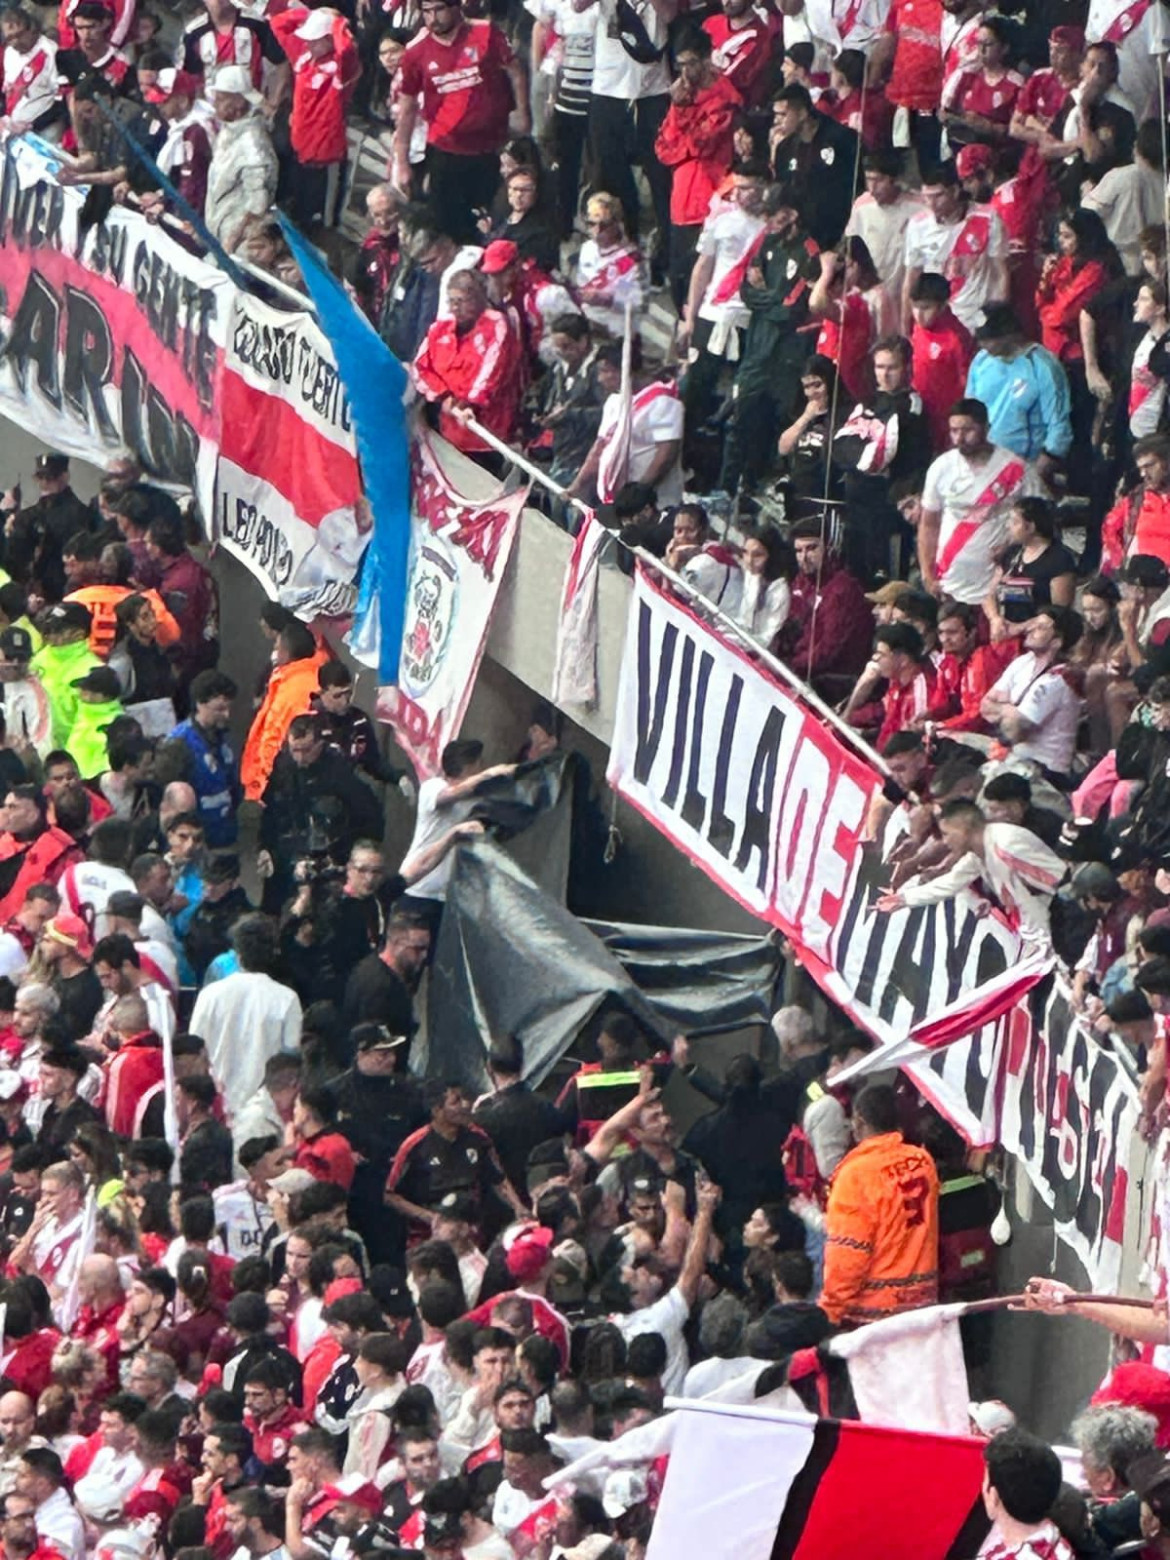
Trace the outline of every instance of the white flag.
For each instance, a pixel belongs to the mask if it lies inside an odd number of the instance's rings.
[[[597,676],[598,631],[597,597],[601,550],[608,536],[607,530],[591,511],[586,515],[575,539],[564,576],[551,698],[556,705],[574,704],[589,709],[596,707],[598,695]]]

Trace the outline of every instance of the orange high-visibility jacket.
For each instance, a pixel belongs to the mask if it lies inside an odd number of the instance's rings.
[[[99,584],[82,587],[65,597],[66,601],[82,603],[91,614],[90,649],[104,660],[108,659],[117,637],[116,607],[120,601],[134,594],[142,595],[152,605],[158,624],[156,638],[158,645],[164,649],[179,642],[180,632],[178,623],[157,592],[151,589],[137,591],[125,586]]]
[[[932,1159],[925,1150],[906,1144],[898,1131],[869,1137],[849,1152],[841,1162],[830,1186],[825,1225],[824,1284],[819,1304],[833,1323],[863,1324],[891,1314],[938,1302],[938,1176]]]
[[[241,779],[247,799],[259,801],[262,797],[276,759],[292,721],[298,714],[311,712],[311,696],[319,690],[318,675],[320,666],[330,659],[329,651],[319,649],[312,657],[297,660],[273,668],[263,702],[255,716],[247,737],[241,761]]]

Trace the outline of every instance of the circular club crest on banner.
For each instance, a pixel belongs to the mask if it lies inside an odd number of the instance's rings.
[[[431,534],[419,548],[411,572],[401,659],[400,683],[411,697],[416,698],[427,691],[435,681],[447,652],[457,612],[458,596],[458,569],[450,550],[441,538]]]

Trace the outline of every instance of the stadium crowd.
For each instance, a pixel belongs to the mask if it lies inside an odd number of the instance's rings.
[[[109,0],[4,8],[3,129],[60,143],[62,182],[85,185],[94,223],[117,201],[296,284],[275,207],[332,250],[356,129],[384,148],[387,178],[368,193],[369,234],[343,265],[357,303],[409,370],[423,410],[458,448],[498,469],[500,440],[548,470],[560,523],[596,504],[622,569],[638,547],[664,561],[723,626],[808,683],[879,756],[888,778],[866,830],[896,840],[882,913],[975,889],[1066,966],[1080,1010],[1142,1068],[1143,1131],[1165,1126],[1170,958],[1170,468],[1163,0],[1031,0],[1009,15],[968,0],[731,0],[543,0],[479,10],[437,0],[360,0],[350,11],[206,0],[189,14]],[[395,870],[384,853],[384,787],[415,788],[389,764],[348,669],[310,628],[274,604],[260,614],[273,653],[261,687],[241,689],[221,655],[216,590],[174,502],[126,453],[110,461],[93,505],[76,498],[63,455],[39,458],[36,501],[3,495],[0,606],[0,1543],[6,1560],[311,1560],[421,1552],[435,1560],[643,1560],[661,1490],[661,1464],[606,1462],[605,1444],[660,1418],[667,1395],[701,1397],[770,1362],[816,1407],[816,1347],[837,1330],[995,1287],[991,1182],[968,1172],[962,1143],[905,1083],[834,1084],[870,1043],[843,1022],[781,1008],[769,1065],[745,1054],[711,1077],[681,1035],[664,1056],[619,1012],[560,1091],[530,1089],[518,1040],[495,1036],[486,1091],[408,1067],[454,847],[478,833],[477,791],[513,768],[458,739],[417,794],[415,837]],[[1165,1375],[1125,1365],[1073,1426],[1087,1488],[1065,1485],[1059,1460],[999,1403],[976,1404],[995,1560],[1104,1556],[1126,1542],[1170,1555]],[[711,1105],[682,1135],[662,1098],[678,1074]],[[1164,1311],[1146,1329],[1105,1307],[1092,1318],[1140,1344],[1166,1343]],[[240,807],[260,804],[255,860],[241,861]],[[558,719],[536,713],[527,754],[556,749]],[[1045,1283],[1032,1305],[1067,1312],[1067,1296]],[[579,1478],[557,1472],[600,1451]]]

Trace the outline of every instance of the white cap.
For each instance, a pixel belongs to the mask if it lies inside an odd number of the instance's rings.
[[[303,1191],[313,1184],[315,1179],[310,1172],[302,1168],[294,1166],[283,1171],[269,1182],[269,1188],[290,1196]]]
[[[1017,1420],[1015,1413],[1002,1400],[987,1400],[980,1402],[971,1402],[968,1406],[969,1418],[977,1433],[985,1438],[990,1439],[1003,1432],[1016,1426]]]
[[[217,69],[210,84],[210,91],[227,93],[243,96],[251,105],[257,106],[263,101],[262,94],[255,89],[250,72],[243,66],[236,64],[225,64]]]
[[[328,8],[310,9],[301,25],[294,31],[294,36],[307,42],[323,39],[331,36],[334,23],[340,15],[337,11]]]

